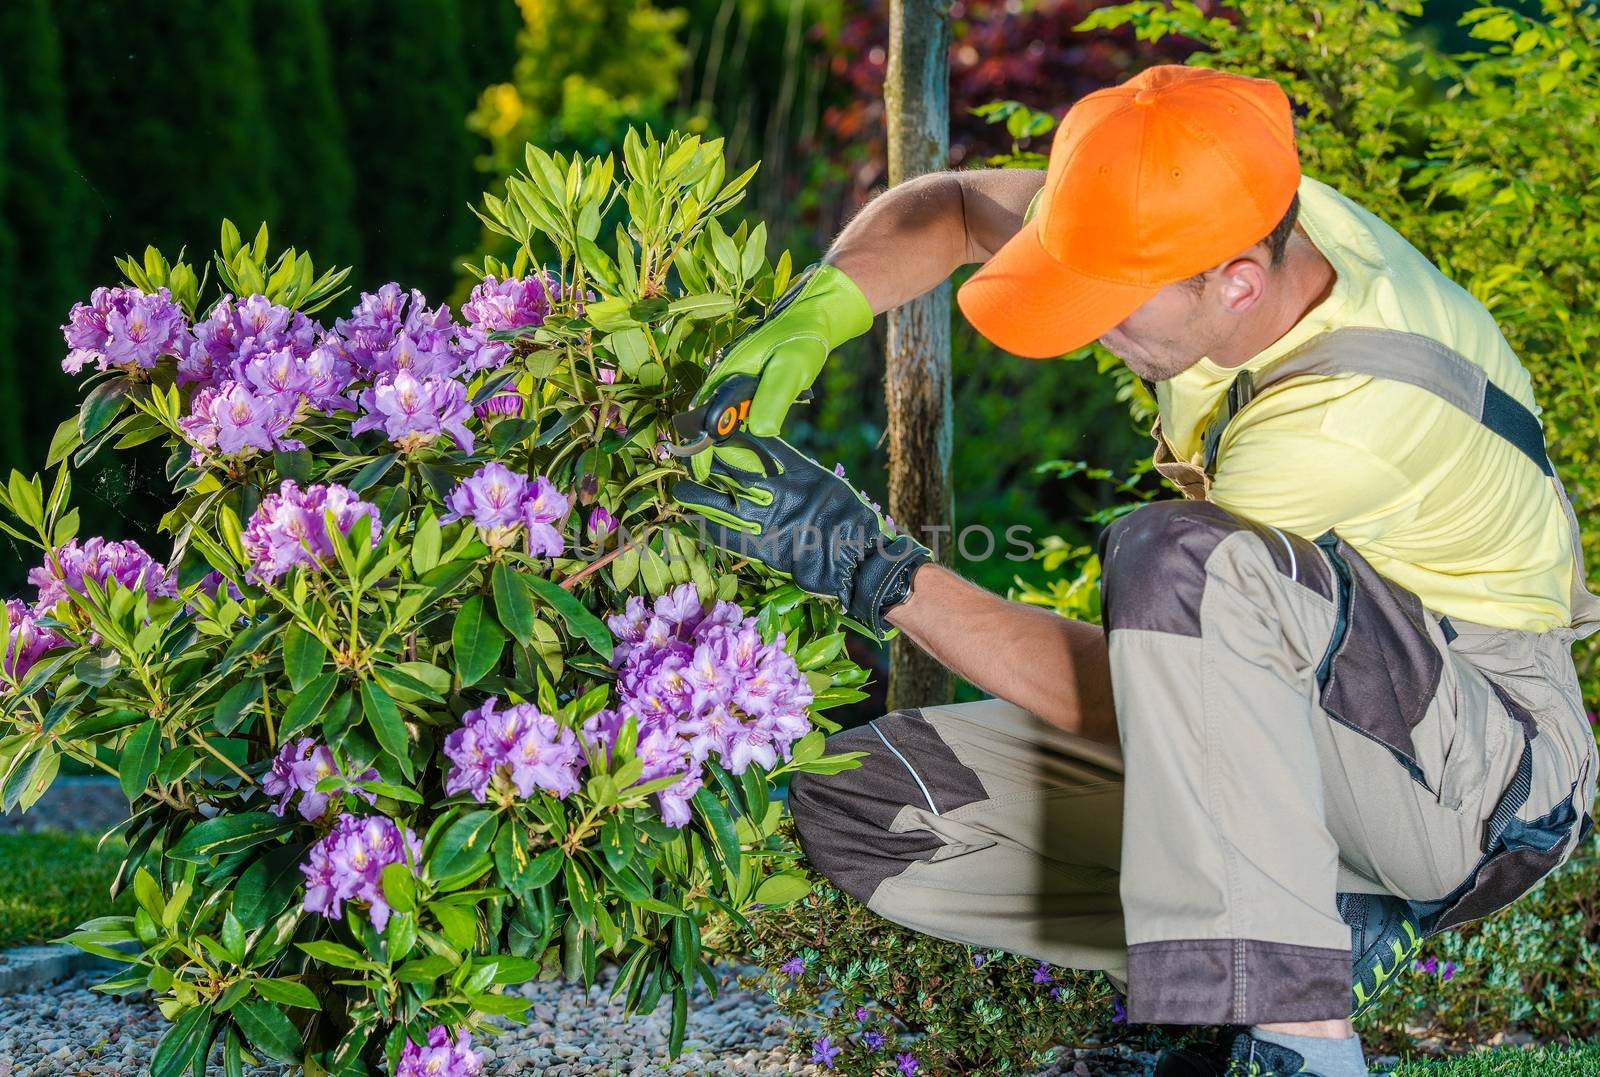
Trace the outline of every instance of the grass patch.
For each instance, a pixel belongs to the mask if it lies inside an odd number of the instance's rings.
[[[1530,1049],[1503,1048],[1450,1058],[1415,1060],[1404,1063],[1394,1071],[1394,1077],[1589,1077],[1600,1072],[1600,1045],[1591,1044],[1572,1047],[1547,1046]]]
[[[36,833],[0,833],[0,947],[37,943],[57,939],[88,919],[127,910],[127,900],[113,902],[108,893],[121,856],[120,844],[108,843],[104,850],[96,850],[97,838],[95,834],[48,831]]]

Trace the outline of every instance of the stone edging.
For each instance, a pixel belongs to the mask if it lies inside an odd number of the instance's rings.
[[[0,996],[37,991],[85,970],[117,967],[111,959],[82,951],[68,944],[48,944],[16,947],[0,951]]]

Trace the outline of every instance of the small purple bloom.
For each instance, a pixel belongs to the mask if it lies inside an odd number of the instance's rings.
[[[1441,972],[1441,979],[1446,982],[1452,980],[1458,968],[1454,962],[1446,962]]]
[[[1438,962],[1435,956],[1430,956],[1422,963],[1421,970],[1432,975],[1438,971]]]
[[[453,1043],[445,1026],[435,1026],[429,1033],[426,1045],[415,1044],[408,1037],[394,1072],[394,1077],[476,1077],[483,1073],[483,1059],[481,1054],[472,1049],[470,1033],[462,1031]]]
[[[1061,997],[1061,988],[1058,986],[1051,986],[1047,993],[1049,998],[1054,1001],[1059,1001]]]
[[[309,821],[321,818],[334,791],[319,791],[317,786],[323,779],[342,775],[329,749],[312,738],[306,737],[283,745],[262,781],[263,791],[279,800],[270,810],[276,815],[283,816],[294,793],[302,794],[299,808],[300,816]],[[369,768],[354,780],[359,781],[376,780],[379,776],[375,769]],[[376,796],[369,791],[359,790],[369,804],[376,802]]]
[[[1112,1023],[1127,1023],[1127,1015],[1123,998],[1119,996],[1113,1001]]]
[[[515,392],[500,392],[474,405],[474,414],[481,419],[513,417],[520,415],[523,405],[523,397]]]
[[[590,537],[598,541],[610,536],[617,528],[617,521],[609,511],[602,506],[596,506],[591,511],[587,519],[586,527]]]
[[[816,1040],[813,1045],[811,1061],[828,1069],[832,1070],[834,1060],[840,1052],[840,1049],[832,1045],[829,1037],[825,1036]]]
[[[780,965],[778,971],[787,975],[791,980],[797,978],[803,974],[805,969],[804,959],[798,954],[788,959]]]
[[[471,325],[490,331],[518,329],[542,324],[550,312],[552,290],[541,273],[531,277],[500,280],[488,274],[472,291],[461,311]],[[558,298],[561,290],[557,285],[553,290]]]
[[[509,546],[513,534],[523,521],[523,506],[529,492],[529,480],[498,462],[490,462],[459,484],[447,499],[448,511],[440,520],[447,523],[469,516],[492,547]]]
[[[906,1052],[896,1055],[896,1063],[898,1071],[905,1077],[912,1077],[918,1070],[918,1063],[913,1053]]]
[[[976,953],[972,955],[972,962],[975,969],[980,968],[986,963],[987,958],[984,954]]]
[[[71,350],[61,364],[64,371],[77,375],[90,361],[101,371],[117,367],[128,370],[153,368],[160,357],[181,355],[187,346],[188,323],[166,287],[148,294],[132,287],[100,288],[93,291],[89,305],[77,303],[69,314],[69,322],[61,326],[65,340]]]
[[[380,428],[401,451],[410,453],[433,444],[440,435],[449,433],[463,451],[471,453],[475,445],[474,437],[463,424],[471,415],[464,384],[449,377],[416,375],[409,367],[381,375],[371,388],[360,393],[359,401],[364,414],[350,427],[353,435]]]
[[[866,1046],[871,1050],[875,1052],[879,1050],[884,1046],[885,1040],[884,1034],[875,1030],[865,1032],[863,1039]]]
[[[20,682],[46,651],[69,642],[63,636],[48,628],[43,628],[36,624],[34,615],[20,600],[7,600],[5,605],[9,626],[1,667],[7,679],[14,683]]]
[[[343,915],[343,902],[353,900],[368,903],[373,926],[380,932],[386,927],[391,910],[382,889],[381,878],[383,869],[393,864],[415,863],[421,854],[421,843],[409,828],[403,830],[392,821],[382,816],[365,817],[346,814],[339,817],[327,835],[311,848],[308,860],[300,869],[307,879],[304,909],[336,920]]]
[[[1040,962],[1034,972],[1032,980],[1033,984],[1048,984],[1053,982],[1053,978],[1049,972],[1049,967],[1045,962]]]
[[[334,557],[331,537],[327,530],[327,517],[330,513],[339,532],[347,536],[353,527],[369,528],[374,546],[383,533],[377,507],[361,500],[348,488],[335,484],[316,484],[301,492],[294,480],[283,480],[278,492],[264,497],[241,536],[246,552],[254,562],[247,575],[254,581],[270,583],[298,564],[323,569]]]
[[[128,589],[144,591],[152,597],[177,597],[176,586],[166,569],[132,540],[109,542],[99,537],[93,537],[80,544],[75,537],[53,551],[42,565],[29,571],[28,580],[39,589],[34,609],[41,611],[50,609],[73,593],[84,593],[86,579],[102,586],[113,580]]]
[[[564,518],[569,510],[569,501],[544,476],[537,476],[523,504],[524,522],[528,528],[527,543],[529,555],[559,557],[564,550],[564,540],[555,525]]]
[[[479,707],[464,714],[462,727],[447,736],[443,752],[453,764],[445,785],[447,794],[469,792],[481,803],[486,801],[490,785],[498,781],[525,799],[539,789],[563,799],[581,787],[577,775],[584,759],[576,735],[530,704],[518,704],[496,712],[497,697],[490,697]]]
[[[870,1012],[863,1006],[858,1006],[854,1013],[856,1020],[863,1023],[870,1019]]]

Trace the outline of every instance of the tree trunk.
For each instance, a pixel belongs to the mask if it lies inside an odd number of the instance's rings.
[[[950,286],[948,281],[926,295],[889,313],[885,378],[890,460],[889,510],[899,527],[929,546],[941,562],[950,563],[954,547],[951,475]],[[949,35],[948,0],[891,0],[890,48],[885,86],[890,185],[947,167],[949,144],[948,67]],[[902,637],[892,643],[888,702],[891,709],[943,704],[949,701],[953,684],[947,670]]]

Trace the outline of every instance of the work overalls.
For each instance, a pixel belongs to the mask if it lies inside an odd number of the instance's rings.
[[[1351,936],[1336,907],[1336,893],[1389,893],[1411,900],[1425,931],[1443,930],[1504,908],[1566,859],[1589,829],[1597,757],[1569,646],[1600,627],[1600,602],[1586,589],[1576,518],[1546,455],[1538,419],[1462,356],[1427,337],[1352,327],[1321,335],[1256,376],[1243,375],[1206,434],[1207,469],[1156,456],[1191,500],[1152,503],[1116,521],[1101,539],[1103,600],[1121,750],[1073,736],[1002,700],[896,712],[828,738],[829,750],[866,752],[858,770],[795,777],[789,800],[803,848],[816,869],[885,918],[930,935],[1108,973],[1127,984],[1131,1022],[1233,1024],[1345,1018],[1351,1011]],[[1294,376],[1368,375],[1404,381],[1439,395],[1515,446],[1554,483],[1574,534],[1572,626],[1541,633],[1500,629],[1444,618],[1377,573],[1332,531],[1314,541],[1235,517],[1203,499],[1227,423],[1252,400]]]

